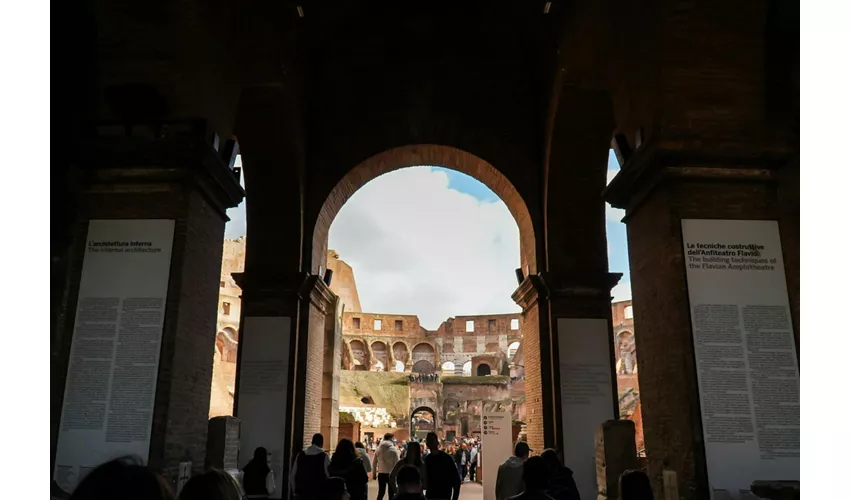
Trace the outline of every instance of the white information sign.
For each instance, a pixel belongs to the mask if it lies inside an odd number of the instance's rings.
[[[753,480],[799,480],[800,453],[799,432],[799,372],[788,298],[778,225],[776,221],[719,220],[682,220],[683,239],[709,484],[713,499],[754,498],[748,489]]]
[[[558,318],[559,366],[560,370],[564,460],[566,466],[572,469],[581,498],[588,499],[596,498],[598,489],[596,471],[595,431],[604,422],[615,418],[612,371],[611,332],[606,319],[592,318]]]
[[[512,431],[512,416],[510,412],[482,412],[481,439],[481,449],[483,461],[480,466],[486,467],[483,477],[483,500],[495,500],[495,491],[498,467],[513,454]]]
[[[148,457],[174,231],[174,220],[91,220],[89,226],[78,297],[55,461],[54,478],[60,487],[69,492],[91,470],[105,461],[124,455],[135,455],[146,461]]]
[[[238,417],[241,421],[239,464],[240,469],[250,461],[256,448],[263,447],[270,453],[269,466],[274,472],[276,489],[271,498],[280,498],[286,494],[282,489],[282,479],[287,421],[287,396],[291,321],[291,317],[245,317],[240,340],[243,344],[240,363],[238,398]]]

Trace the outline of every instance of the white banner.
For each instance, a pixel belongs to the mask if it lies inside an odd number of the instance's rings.
[[[495,500],[495,490],[499,466],[513,455],[512,430],[512,416],[510,412],[482,412],[481,439],[481,453],[479,457],[479,463],[481,467],[486,467],[483,477],[483,500]]]
[[[174,220],[92,220],[89,224],[75,319],[55,461],[54,478],[60,487],[70,492],[89,471],[106,461],[125,455],[136,455],[146,461],[149,454],[151,428],[174,232]]]
[[[558,318],[559,365],[560,371],[564,461],[566,466],[572,469],[581,499],[595,499],[598,491],[596,472],[595,430],[604,422],[615,418],[611,360],[613,355],[610,345],[612,333],[606,319],[590,318]]]
[[[799,372],[787,291],[778,224],[773,221],[720,220],[682,220],[683,239],[708,475],[712,499],[755,498],[748,490],[753,480],[799,480]]]
[[[239,465],[240,470],[250,461],[256,448],[263,447],[270,453],[269,466],[274,472],[276,489],[271,498],[280,498],[286,494],[282,490],[282,476],[285,452],[284,447],[287,429],[287,397],[291,317],[245,317],[240,336],[241,346],[238,397],[238,417],[241,422]]]

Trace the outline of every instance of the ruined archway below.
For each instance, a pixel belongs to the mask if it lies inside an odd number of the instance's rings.
[[[488,162],[474,155],[454,147],[432,144],[404,146],[387,150],[367,159],[349,171],[328,194],[317,215],[312,237],[311,261],[309,271],[316,272],[319,266],[325,266],[330,226],[344,204],[358,189],[379,176],[401,168],[420,166],[440,166],[466,174],[481,182],[494,192],[505,204],[514,218],[519,228],[521,268],[525,274],[537,274],[536,243],[533,223],[527,205],[518,191],[505,175]]]

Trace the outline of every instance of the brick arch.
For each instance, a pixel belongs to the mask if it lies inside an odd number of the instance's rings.
[[[393,342],[391,351],[395,360],[398,360],[395,355],[395,350],[396,346],[400,345],[404,346],[404,348],[406,359],[402,360],[405,364],[412,359],[412,351],[410,347],[406,342],[398,340]]]
[[[362,338],[356,337],[358,338],[353,338],[348,341],[348,346],[352,353],[352,367],[354,364],[354,359],[356,359],[353,353],[353,349],[357,346],[353,347],[351,346],[356,342],[358,342],[362,348],[363,354],[363,360],[356,360],[361,362],[361,366],[365,366],[367,370],[371,367],[371,354],[369,344]]]
[[[495,167],[486,161],[470,153],[453,147],[433,144],[403,146],[387,150],[367,159],[352,169],[338,182],[323,203],[313,229],[311,261],[309,270],[312,274],[325,264],[330,226],[343,205],[358,189],[379,176],[401,168],[416,166],[440,166],[458,171],[472,177],[486,185],[505,203],[518,225],[520,236],[520,265],[524,272],[534,274],[538,270],[535,234],[531,215],[525,201],[512,183]]]
[[[385,365],[383,371],[390,371],[391,366],[391,349],[388,344],[388,343],[382,340],[371,340],[369,343],[369,350],[371,355],[372,363],[369,367],[370,371],[373,366],[371,366],[379,361],[381,361],[375,353],[374,347],[377,345],[383,346],[384,352],[387,358],[381,362]]]

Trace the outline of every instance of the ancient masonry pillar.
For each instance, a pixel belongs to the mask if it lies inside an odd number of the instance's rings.
[[[556,420],[552,387],[554,386],[548,314],[548,303],[545,285],[539,275],[530,275],[524,280],[511,297],[522,309],[522,332],[525,352],[526,400],[526,425],[528,440],[531,448],[537,450],[555,446]]]
[[[301,450],[300,437],[293,437],[302,424],[297,412],[297,374],[304,371],[303,359],[293,354],[298,350],[297,326],[302,300],[299,292],[307,277],[305,273],[276,271],[271,269],[255,269],[241,273],[235,273],[234,277],[242,292],[239,352],[237,359],[236,392],[234,402],[234,415],[241,421],[239,467],[244,467],[251,458],[254,450],[260,446],[265,447],[271,455],[269,465],[275,473],[277,490],[271,498],[278,498],[288,490],[289,462],[293,455],[288,450]],[[246,258],[249,263],[252,258],[250,254]]]
[[[326,440],[326,446],[329,450],[334,447],[338,441],[339,413],[339,389],[342,329],[341,319],[342,313],[342,302],[339,297],[333,296],[328,307],[329,312],[326,318],[325,331],[322,388],[321,432]]]
[[[84,145],[86,163],[78,172],[78,210],[69,257],[68,278],[57,323],[58,351],[52,395],[51,457],[60,477],[56,483],[74,483],[80,479],[81,469],[125,453],[138,454],[172,481],[177,477],[178,463],[189,456],[196,472],[203,468],[205,452],[222,247],[227,208],[235,207],[245,194],[220,154],[206,141],[203,123],[172,124],[172,130],[181,129],[181,133],[157,137],[117,134],[112,126],[95,127],[95,137]],[[88,434],[84,444],[72,435],[80,428]],[[102,387],[103,393],[93,398],[90,391]],[[90,407],[81,413],[78,408],[85,400]]]
[[[613,348],[611,309],[611,290],[620,278],[621,274],[601,273],[565,273],[543,273],[541,277],[548,292],[551,319],[552,373],[553,384],[547,388],[554,402],[555,434],[555,445],[564,452],[564,464],[572,469],[582,497],[594,497],[598,488],[603,488],[605,484],[597,484],[597,476],[592,458],[595,454],[593,441],[588,439],[602,423],[618,418],[619,414]]]
[[[634,320],[640,332],[636,337],[642,414],[649,472],[659,492],[663,473],[675,473],[682,498],[709,498],[709,479],[716,489],[728,474],[712,474],[711,455],[706,453],[707,441],[722,447],[724,439],[737,439],[718,427],[707,440],[704,436],[704,414],[712,408],[707,404],[701,409],[699,376],[716,377],[706,356],[701,364],[694,351],[707,352],[708,344],[695,345],[693,325],[702,322],[717,334],[724,329],[726,356],[745,358],[758,355],[761,347],[748,340],[768,312],[764,309],[748,321],[747,304],[776,299],[787,302],[786,282],[780,278],[781,266],[730,270],[709,265],[725,265],[722,257],[706,257],[711,275],[699,280],[690,265],[702,272],[707,268],[693,261],[684,244],[711,245],[711,251],[726,252],[729,246],[769,241],[778,242],[758,251],[773,259],[784,257],[784,271],[788,281],[799,274],[799,252],[788,252],[787,247],[800,244],[796,241],[778,243],[785,224],[777,192],[782,190],[777,173],[785,161],[766,152],[736,158],[706,156],[711,151],[686,151],[666,152],[648,143],[630,158],[604,194],[612,205],[626,210]],[[767,376],[749,391],[746,373],[742,374],[740,391],[749,392],[754,414],[749,413],[750,404],[741,406],[740,420],[758,423],[750,432],[759,433],[762,419],[778,413],[758,409],[768,408],[780,393],[789,406],[799,402],[798,384],[794,384],[800,358],[794,356],[794,343],[799,341],[798,324],[798,295],[791,295],[791,308],[774,306],[787,312],[772,316],[770,330],[780,364],[771,366],[774,378],[784,371],[783,388],[770,388],[772,394],[760,395],[761,388],[770,386]],[[766,279],[771,283],[738,299],[735,290]],[[785,439],[783,460],[799,452],[799,445]],[[724,416],[709,416],[709,421],[722,421]],[[788,479],[774,476],[754,479]],[[750,362],[751,372],[760,366]],[[709,235],[699,239],[699,231]],[[717,251],[716,245],[728,246]],[[715,297],[722,291],[725,298]],[[756,456],[766,450],[755,450]]]
[[[331,391],[334,384],[332,371],[326,373],[326,356],[336,356],[339,351],[339,345],[335,338],[334,329],[335,303],[336,297],[318,275],[311,275],[301,288],[300,295],[304,299],[301,306],[302,313],[299,336],[303,333],[303,338],[299,338],[299,358],[305,360],[303,373],[299,373],[301,378],[296,383],[302,397],[297,402],[296,415],[303,420],[301,440],[304,447],[309,445],[313,434],[321,432],[325,429],[336,429],[338,425],[338,413],[331,415],[330,407],[324,412],[324,398],[326,391]],[[335,446],[328,435],[324,435],[326,449]],[[326,344],[330,341],[334,347],[332,351],[326,351]],[[303,412],[298,411],[303,407]],[[328,392],[330,399],[332,394]]]

